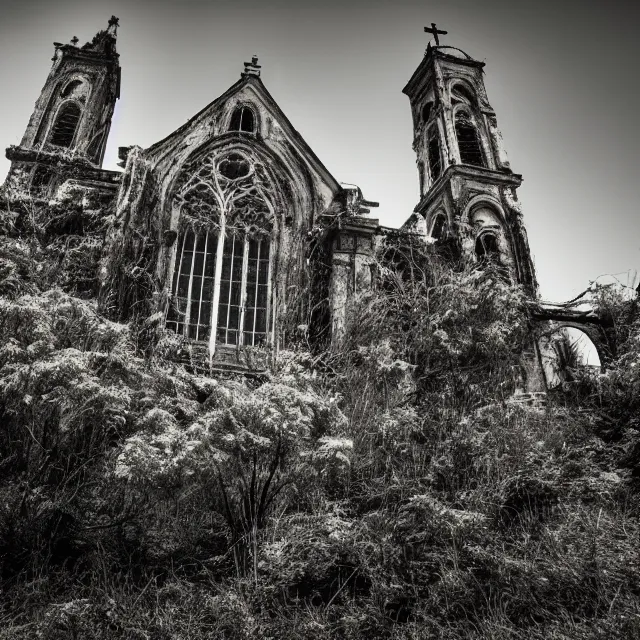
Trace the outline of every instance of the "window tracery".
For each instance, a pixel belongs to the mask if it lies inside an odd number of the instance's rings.
[[[430,236],[436,240],[439,240],[443,238],[445,233],[447,220],[445,214],[440,213],[435,216],[432,226]]]
[[[268,341],[273,251],[272,238],[275,225],[276,193],[272,181],[261,163],[239,152],[213,153],[202,161],[185,169],[177,184],[175,202],[180,210],[179,234],[174,265],[172,301],[167,320],[168,326],[189,339],[208,342],[212,353],[217,345],[262,345]]]

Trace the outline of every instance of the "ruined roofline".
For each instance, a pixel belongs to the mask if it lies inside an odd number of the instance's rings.
[[[292,138],[300,145],[303,155],[308,157],[312,165],[331,187],[336,192],[342,192],[343,188],[338,181],[322,162],[301,135],[295,128],[279,106],[262,81],[259,76],[243,73],[241,78],[222,94],[204,107],[185,123],[159,141],[145,149],[145,153],[155,153],[164,144],[174,137],[186,132],[203,114],[226,101],[244,85],[253,84],[264,96],[270,107],[278,117],[281,124],[285,125]]]
[[[109,19],[107,29],[99,30],[90,42],[86,42],[81,48],[77,46],[79,39],[75,36],[69,44],[62,44],[58,42],[54,42],[55,51],[52,60],[56,60],[60,51],[64,54],[68,54],[88,62],[100,61],[103,64],[105,59],[112,61],[118,64],[119,55],[116,50],[117,34],[117,29],[119,25],[119,19],[114,16]]]

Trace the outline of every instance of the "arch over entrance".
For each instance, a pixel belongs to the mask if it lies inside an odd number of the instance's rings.
[[[553,388],[564,382],[571,382],[575,379],[579,371],[589,370],[598,372],[602,370],[602,363],[598,346],[584,326],[576,326],[572,324],[562,324],[550,323],[549,330],[540,337],[538,343],[543,371],[548,389]]]

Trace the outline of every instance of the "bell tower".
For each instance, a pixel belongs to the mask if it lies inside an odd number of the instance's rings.
[[[62,167],[79,160],[101,169],[116,101],[120,93],[120,69],[116,47],[118,19],[114,16],[109,20],[107,29],[98,32],[91,42],[78,47],[78,38],[74,37],[69,44],[54,43],[55,49],[52,66],[19,146],[7,149],[7,158],[12,161],[9,177],[13,187],[45,197],[55,173],[66,173]]]
[[[403,90],[410,100],[414,131],[413,146],[416,156],[420,187],[420,200],[413,213],[425,220],[428,233],[435,241],[453,240],[464,259],[477,262],[492,261],[508,273],[512,280],[523,285],[531,295],[535,294],[537,285],[516,191],[523,179],[512,171],[502,144],[495,113],[488,100],[483,79],[483,64],[456,47],[440,45],[439,36],[448,33],[437,29],[433,23],[426,31],[434,36],[435,46],[428,45],[423,59]]]

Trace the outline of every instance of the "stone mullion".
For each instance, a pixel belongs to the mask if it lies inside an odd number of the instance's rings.
[[[240,302],[240,307],[238,333],[238,345],[242,345],[244,341],[244,322],[246,302],[247,275],[248,267],[248,259],[249,243],[248,236],[245,232],[243,240],[243,248],[244,246],[243,256],[241,282],[241,287],[240,291],[241,295]],[[233,276],[233,260],[232,263],[232,268],[231,279]],[[231,284],[230,286],[230,293],[231,291]]]
[[[212,305],[211,328],[209,343],[210,360],[215,353],[217,334],[217,330],[220,295],[220,284],[222,263],[224,248],[224,242],[226,230],[225,228],[226,218],[224,212],[221,212],[220,219],[220,227],[217,246],[214,280],[214,292]]]

